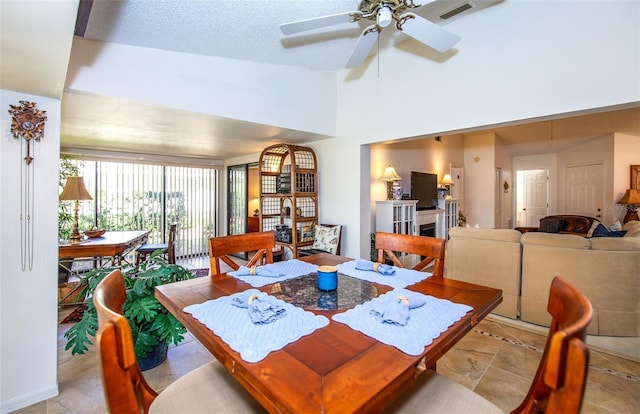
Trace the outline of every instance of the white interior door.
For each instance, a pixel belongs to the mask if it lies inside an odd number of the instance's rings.
[[[518,225],[526,227],[538,227],[540,219],[548,215],[548,170],[528,170],[528,171],[518,171],[518,192],[517,209]]]
[[[567,167],[566,172],[566,214],[582,215],[601,219],[604,202],[604,166],[601,162],[596,164]]]

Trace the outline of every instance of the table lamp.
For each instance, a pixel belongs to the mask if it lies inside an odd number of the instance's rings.
[[[638,205],[640,205],[640,195],[637,189],[628,189],[623,196],[617,203],[627,205],[627,212],[623,220],[623,224],[633,220],[640,221],[636,207]]]
[[[442,179],[440,184],[445,186],[447,190],[447,194],[446,199],[451,199],[450,186],[454,184],[454,182],[450,174],[445,174]]]
[[[389,165],[384,171],[383,175],[379,179],[387,182],[387,200],[393,200],[393,182],[403,180],[395,171],[393,166]]]
[[[83,177],[75,176],[68,177],[64,188],[59,197],[60,200],[64,200],[75,201],[74,212],[74,225],[72,233],[69,238],[70,243],[78,243],[82,240],[82,236],[79,231],[78,224],[78,218],[79,200],[91,200],[93,199],[86,189],[83,179]]]

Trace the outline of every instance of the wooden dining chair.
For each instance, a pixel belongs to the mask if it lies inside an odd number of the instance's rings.
[[[136,249],[136,264],[139,264],[145,260],[152,253],[157,250],[162,250],[167,257],[167,261],[171,264],[175,264],[175,245],[177,233],[177,224],[174,223],[170,225],[167,243],[144,243]]]
[[[124,279],[120,270],[116,269],[104,278],[95,289],[93,301],[98,313],[99,330],[96,335],[102,370],[102,379],[105,397],[109,412],[114,414],[169,413],[187,412],[194,413],[207,413],[264,412],[255,399],[245,391],[220,363],[213,361],[186,374],[158,393],[146,381],[136,360],[133,339],[129,323],[122,314],[122,308],[126,298]]]
[[[271,231],[267,231],[216,237],[209,239],[209,245],[210,267],[212,276],[222,273],[220,265],[220,261],[222,261],[234,270],[238,270],[239,266],[229,255],[245,252],[256,252],[246,265],[251,266],[258,264],[262,264],[273,263],[273,250],[275,247],[275,232]]]
[[[375,239],[375,246],[378,252],[378,262],[384,264],[387,256],[395,266],[401,267],[405,267],[395,253],[398,252],[418,255],[422,257],[421,261],[412,268],[415,270],[422,270],[434,261],[433,277],[443,278],[445,250],[445,240],[439,238],[392,233],[377,232]]]
[[[576,288],[560,277],[555,277],[551,284],[547,309],[552,319],[545,347],[536,373],[527,395],[522,402],[512,413],[547,413],[578,414],[581,408],[588,370],[589,352],[585,344],[586,329],[592,318],[593,308],[587,297]],[[426,371],[416,382],[411,390],[388,407],[387,412],[417,413],[446,412],[450,413],[465,412],[483,413],[504,412],[487,400],[462,385],[432,371]]]

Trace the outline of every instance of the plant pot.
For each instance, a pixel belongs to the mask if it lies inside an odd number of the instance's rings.
[[[167,359],[168,349],[168,344],[163,341],[154,346],[154,348],[149,352],[145,358],[138,358],[138,363],[141,371],[145,371],[156,367],[162,363]]]

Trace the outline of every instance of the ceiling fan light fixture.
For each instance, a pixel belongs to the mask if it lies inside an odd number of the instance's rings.
[[[392,16],[392,12],[390,8],[386,6],[379,8],[377,15],[377,24],[381,27],[386,27],[391,23],[393,19]]]

